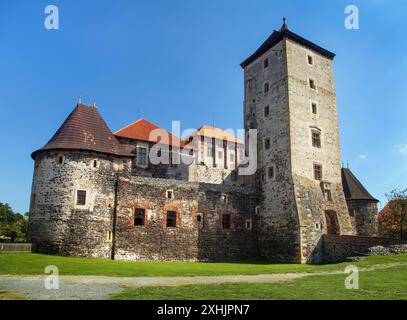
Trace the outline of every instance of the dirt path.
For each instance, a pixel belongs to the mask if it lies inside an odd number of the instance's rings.
[[[44,282],[46,276],[22,276],[16,275],[4,276],[0,276],[0,293],[2,288],[6,291],[25,295],[28,299],[66,299],[70,300],[75,299],[105,299],[112,293],[118,292],[122,291],[125,286],[137,287],[144,286],[170,286],[194,284],[234,283],[238,282],[257,283],[268,283],[293,280],[309,276],[318,276],[340,274],[344,274],[344,271],[339,271],[312,273],[296,273],[274,274],[250,275],[207,276],[185,277],[119,277],[97,276],[59,276],[59,290],[49,290],[45,289]],[[360,268],[359,271],[364,272],[390,268],[406,265],[407,263],[389,263],[387,264],[380,264],[367,268]]]

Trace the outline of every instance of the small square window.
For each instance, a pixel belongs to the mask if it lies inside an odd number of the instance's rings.
[[[266,58],[263,63],[264,69],[268,68],[269,64],[269,60],[270,59]]]
[[[137,226],[145,226],[145,209],[138,208],[136,209],[135,210],[134,225]]]
[[[266,138],[264,143],[266,151],[268,148],[269,150],[271,145],[270,142],[270,138]]]
[[[86,194],[87,192],[83,190],[77,190],[77,197],[76,204],[82,206],[86,205]]]
[[[308,63],[309,65],[313,65],[314,64],[313,61],[313,57],[310,55],[307,56]]]
[[[313,103],[311,104],[312,108],[312,112],[313,114],[317,114],[317,104],[315,103]]]
[[[320,180],[318,181],[322,180],[322,166],[318,164],[314,164],[314,176],[315,180]]]
[[[231,227],[231,215],[229,214],[223,214],[222,217],[222,228],[226,230],[230,229]]]
[[[167,190],[166,193],[166,198],[169,199],[173,199],[174,197],[174,192],[171,190]]]
[[[266,105],[264,108],[264,115],[265,117],[269,116],[270,112],[270,108],[269,105]]]
[[[176,226],[176,212],[174,211],[167,211],[167,219],[166,224],[167,228],[175,228]]]
[[[309,85],[311,89],[315,90],[316,88],[315,81],[313,79],[309,79]]]

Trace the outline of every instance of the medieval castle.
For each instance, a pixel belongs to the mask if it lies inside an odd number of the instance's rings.
[[[95,257],[132,260],[176,260],[189,261],[204,260],[259,259],[294,262],[316,262],[324,260],[323,240],[328,234],[341,239],[376,236],[376,201],[346,167],[341,169],[337,112],[333,76],[333,64],[334,54],[290,31],[285,23],[280,30],[274,32],[241,66],[244,71],[244,129],[257,129],[257,169],[254,175],[240,175],[238,171],[249,151],[247,137],[245,142],[220,129],[204,125],[185,139],[166,132],[166,139],[153,134],[160,128],[145,119],[141,119],[112,134],[96,107],[79,103],[47,144],[32,154],[35,164],[31,199],[29,229],[30,239],[36,246],[37,252],[82,257]],[[186,155],[193,160],[187,165],[176,160],[188,145],[191,149]],[[150,158],[152,154],[169,159],[167,164],[157,163]]]

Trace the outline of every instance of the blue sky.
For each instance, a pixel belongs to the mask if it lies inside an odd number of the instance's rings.
[[[73,108],[79,95],[84,95],[83,101],[91,104],[95,96],[101,113],[113,132],[142,116],[170,130],[172,120],[180,120],[183,128],[196,128],[206,123],[225,128],[242,128],[243,74],[239,64],[253,52],[273,31],[281,26],[281,18],[285,15],[291,30],[336,53],[335,64],[335,82],[338,104],[341,148],[341,156],[372,194],[384,202],[384,194],[394,188],[407,188],[407,107],[407,77],[406,2],[401,0],[331,1],[219,0],[99,1],[30,1],[15,0],[0,2],[0,148],[0,202],[9,202],[16,211],[23,213],[28,210],[33,168],[30,153],[45,144]],[[51,31],[44,28],[44,8],[50,4],[58,5],[60,12],[60,29]],[[344,28],[345,8],[349,4],[358,5],[360,12],[360,30],[349,31]]]

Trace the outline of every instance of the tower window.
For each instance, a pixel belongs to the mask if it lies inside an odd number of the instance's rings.
[[[235,182],[236,180],[237,182],[237,172],[236,171],[232,171],[230,175],[231,179],[231,181]]]
[[[57,158],[57,163],[60,165],[62,165],[64,161],[64,156],[60,155],[58,155]]]
[[[314,58],[310,55],[307,56],[308,63],[309,65],[313,65],[314,64],[313,59]]]
[[[99,168],[100,164],[101,163],[97,160],[93,160],[92,163],[92,167],[95,168]]]
[[[229,158],[230,162],[233,163],[235,162],[235,154],[234,153],[230,153]]]
[[[270,110],[269,104],[268,106],[267,104],[264,108],[264,115],[265,117],[269,116]]]
[[[320,180],[318,181],[322,180],[322,166],[318,164],[314,164],[314,176],[315,180]]]
[[[263,63],[264,69],[268,68],[269,64],[269,60],[270,59],[266,58]]]
[[[173,190],[167,190],[166,193],[166,198],[168,199],[172,199],[174,198],[174,194]]]
[[[176,226],[176,212],[174,211],[167,211],[167,220],[166,224],[167,228],[175,228]]]
[[[135,208],[135,212],[134,225],[137,226],[145,226],[145,209],[137,208],[136,210]]]
[[[315,81],[313,79],[309,79],[309,85],[311,89],[315,90],[316,88]]]
[[[77,195],[76,204],[82,206],[86,205],[86,196],[87,192],[83,190],[77,190]]]
[[[218,159],[222,159],[223,157],[223,152],[222,151],[218,151]]]
[[[264,83],[264,94],[267,94],[269,91],[270,86],[269,82],[265,82],[267,83]]]
[[[311,105],[312,109],[312,113],[315,114],[317,114],[317,104],[316,103],[312,103]]]
[[[247,219],[245,222],[245,227],[247,230],[251,230],[252,228],[252,221],[251,219]]]
[[[222,217],[222,228],[226,230],[230,229],[231,227],[231,215],[229,214],[223,214]]]
[[[274,166],[270,166],[269,168],[268,166],[268,177],[271,179],[275,178],[274,177]]]
[[[313,147],[320,148],[321,148],[321,133],[316,131],[312,131],[312,143]]]
[[[147,148],[145,147],[138,147],[138,153],[137,160],[137,164],[141,166],[146,166],[147,164]]]
[[[266,138],[264,143],[266,151],[268,149],[270,149],[270,138]]]

